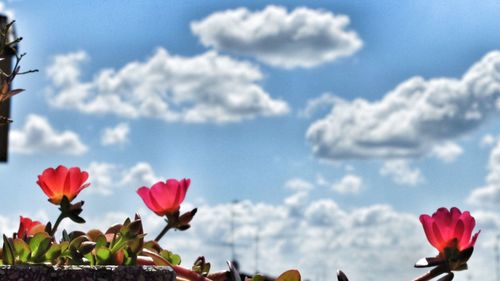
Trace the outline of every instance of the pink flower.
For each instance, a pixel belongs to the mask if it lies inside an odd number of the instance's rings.
[[[151,187],[150,189],[146,187],[142,187],[137,190],[138,195],[142,198],[147,207],[160,216],[174,213],[179,210],[180,206],[184,199],[190,183],[190,179],[182,179],[180,182],[174,179],[170,179],[165,182],[158,182]]]
[[[431,245],[435,247],[439,252],[440,254],[444,255],[444,248],[453,248],[462,251],[471,247],[473,247],[480,232],[475,233],[471,239],[472,232],[475,226],[475,220],[468,211],[462,213],[458,208],[454,207],[449,210],[445,208],[440,208],[431,216],[424,214],[420,216],[420,220],[423,226],[427,238]]]
[[[45,229],[45,225],[38,221],[33,221],[29,218],[20,216],[20,224],[19,229],[17,233],[17,237],[20,238],[24,237],[25,233],[28,236],[32,236],[36,234],[36,233],[43,232]]]
[[[37,184],[41,187],[44,193],[49,197],[49,201],[57,205],[59,205],[64,195],[68,198],[70,202],[79,194],[79,192],[90,185],[90,183],[84,184],[88,177],[88,173],[79,169],[78,167],[73,167],[69,169],[61,165],[55,169],[51,168],[46,169],[38,178]]]

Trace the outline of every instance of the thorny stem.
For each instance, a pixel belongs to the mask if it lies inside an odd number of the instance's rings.
[[[160,239],[161,241],[161,238],[173,227],[169,224],[171,223],[167,223],[167,224],[163,229],[157,236],[154,240],[155,242],[159,242]]]

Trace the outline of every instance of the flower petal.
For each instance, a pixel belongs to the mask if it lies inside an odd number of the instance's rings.
[[[465,245],[465,247],[462,247],[461,240],[463,236],[464,232],[464,224],[462,220],[458,220],[455,227],[454,226],[454,231],[453,236],[457,244],[459,250],[461,250],[465,249],[468,245]]]
[[[447,241],[444,240],[442,236],[438,225],[436,221],[435,220],[432,224],[432,229],[437,243],[436,248],[441,252],[446,246]]]
[[[146,187],[142,187],[137,190],[137,194],[141,197],[146,206],[154,212],[158,214],[159,212],[160,214],[162,210],[158,204],[152,200],[150,192],[150,189]]]
[[[55,196],[56,196],[63,193],[64,184],[66,179],[66,177],[68,170],[65,166],[60,165],[56,169],[50,168],[46,169],[41,175],[41,179],[52,192],[54,197]]]
[[[474,247],[475,244],[479,234],[480,234],[481,231],[480,230],[476,233],[475,233],[470,242],[469,247]]]
[[[475,220],[470,214],[468,211],[464,211],[466,212],[463,212],[460,218],[460,220],[462,220],[464,224],[464,234],[461,239],[460,242],[461,245],[469,244],[471,238],[472,232],[476,224]]]
[[[419,219],[422,224],[424,231],[428,240],[431,245],[437,248],[438,248],[439,245],[435,237],[433,232],[432,225],[434,220],[429,215],[423,214],[425,215],[421,215]]]

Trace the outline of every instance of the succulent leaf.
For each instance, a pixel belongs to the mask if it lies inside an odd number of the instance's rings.
[[[23,263],[26,263],[28,260],[31,253],[30,247],[29,246],[24,240],[17,238],[18,239],[14,239],[12,244],[15,252],[15,256]]]
[[[276,280],[277,281],[299,281],[301,280],[301,276],[298,270],[288,270],[280,275]]]

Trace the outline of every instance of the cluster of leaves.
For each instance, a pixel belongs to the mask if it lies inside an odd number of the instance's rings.
[[[63,231],[62,239],[58,242],[47,232],[39,232],[32,236],[16,237],[9,238],[4,235],[0,262],[7,265],[41,263],[56,265],[132,265],[139,264],[147,257],[151,257],[155,265],[179,265],[181,257],[161,248],[155,241],[144,242],[144,235],[141,218],[137,214],[134,220],[127,218],[123,224],[117,224],[111,227],[104,233],[94,228],[88,232],[74,231],[70,233]]]
[[[24,91],[24,89],[10,89],[12,83],[16,75],[26,74],[29,73],[36,72],[39,70],[29,70],[24,72],[20,72],[20,62],[22,58],[27,54],[25,53],[18,55],[17,48],[18,44],[22,39],[22,37],[16,37],[13,29],[13,25],[15,21],[13,21],[0,28],[0,56],[3,57],[10,55],[15,56],[16,60],[12,72],[6,72],[0,69],[0,103],[4,102],[13,96],[20,93]],[[13,122],[8,117],[0,115],[0,125],[4,125]]]

